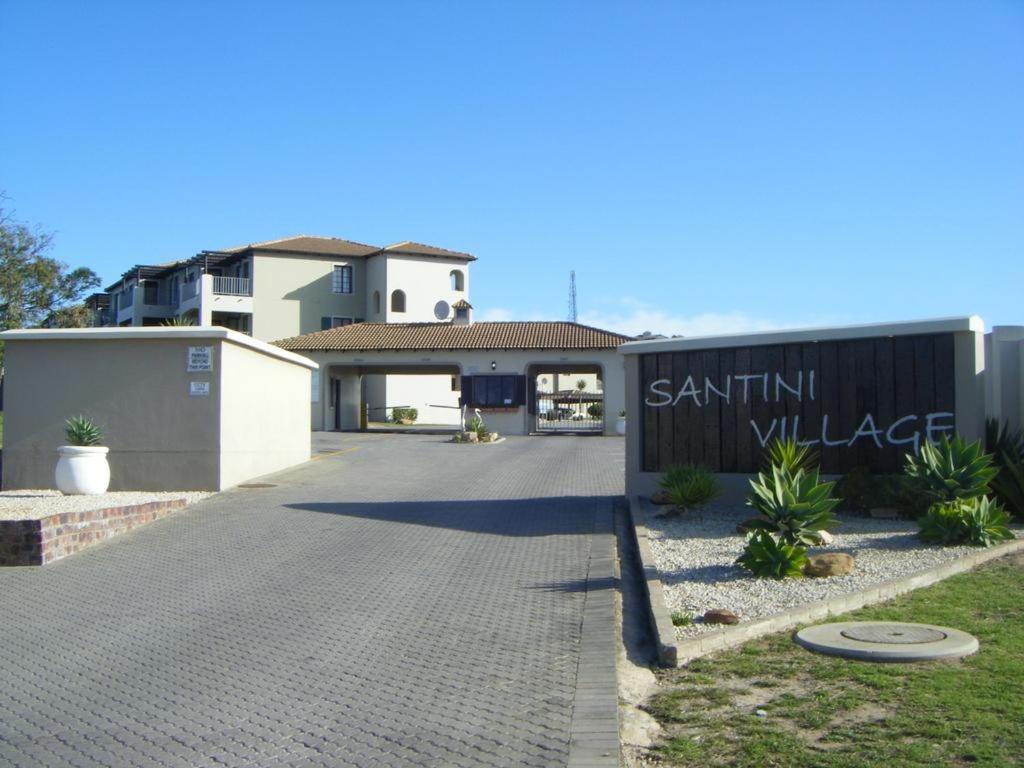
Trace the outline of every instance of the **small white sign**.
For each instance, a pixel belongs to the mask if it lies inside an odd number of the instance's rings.
[[[190,381],[189,394],[191,396],[209,396],[210,390],[210,383],[207,381]]]
[[[212,371],[212,346],[191,347],[191,345],[188,349],[188,361],[187,372]]]

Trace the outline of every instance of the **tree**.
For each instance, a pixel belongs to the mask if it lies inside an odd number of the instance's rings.
[[[0,193],[0,331],[16,328],[35,327],[81,327],[89,325],[90,314],[81,301],[86,293],[100,284],[100,279],[91,269],[80,267],[69,271],[68,266],[46,255],[52,244],[53,236],[16,220],[12,212],[5,209],[6,194]],[[3,366],[3,345],[0,341],[0,372]]]
[[[583,379],[579,379],[576,383],[576,388],[579,393],[579,411],[581,418],[583,415],[583,399],[584,393],[587,387],[587,382]]]
[[[53,242],[53,235],[43,232],[37,227],[33,229],[15,219],[13,213],[4,209],[3,204],[8,198],[0,192],[0,330],[30,327],[81,327],[88,324],[89,316],[81,302],[86,293],[100,284],[99,275],[84,266],[69,270],[68,266],[46,255]]]

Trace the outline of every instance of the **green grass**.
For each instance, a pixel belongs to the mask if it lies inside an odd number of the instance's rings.
[[[841,616],[834,620],[899,620],[947,625],[973,633],[982,645],[978,655],[956,661],[907,664],[877,664],[817,655],[794,645],[790,633],[772,636],[662,674],[660,693],[651,699],[646,709],[664,725],[667,739],[652,752],[668,766],[776,766],[790,768],[855,768],[919,766],[1008,766],[1024,764],[1024,557],[1017,555],[876,607]]]
[[[671,619],[673,626],[686,626],[691,624],[692,620],[690,616],[681,612],[673,612],[671,615]]]

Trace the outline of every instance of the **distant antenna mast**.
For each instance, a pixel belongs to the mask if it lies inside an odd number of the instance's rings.
[[[568,317],[569,321],[574,323],[577,322],[577,297],[575,272],[573,269],[570,273],[570,282],[569,305]]]

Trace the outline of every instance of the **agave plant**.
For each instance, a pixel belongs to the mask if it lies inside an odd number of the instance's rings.
[[[1008,526],[1010,517],[1004,509],[998,503],[986,497],[978,497],[959,504],[964,521],[967,542],[974,545],[986,547],[991,546],[999,542],[1015,538]]]
[[[777,438],[766,447],[765,455],[766,469],[778,467],[791,474],[801,470],[808,473],[819,465],[819,454],[806,445],[802,445],[790,438],[785,439]]]
[[[753,532],[749,539],[743,553],[735,562],[758,578],[769,578],[780,579],[801,577],[807,561],[806,550],[802,547],[779,541],[765,531]]]
[[[936,502],[952,501],[958,499],[967,499],[985,495],[989,489],[989,485],[1000,470],[992,465],[992,457],[984,453],[980,440],[969,444],[957,435],[950,439],[944,436],[937,445],[925,440],[918,457],[907,453],[905,474],[917,492]]]
[[[751,492],[746,503],[758,511],[762,517],[746,522],[747,530],[777,534],[785,544],[810,546],[820,543],[819,532],[832,527],[838,522],[832,513],[840,501],[830,496],[835,482],[820,482],[818,471],[807,473],[799,469],[791,475],[779,466],[773,466],[771,476],[761,472],[756,480],[751,481]]]
[[[1024,518],[1024,430],[1011,431],[1007,424],[1000,427],[996,419],[989,419],[986,423],[986,448],[992,454],[999,473],[991,480],[991,489],[1001,503],[1018,518]]]
[[[712,473],[704,467],[689,464],[685,465],[673,465],[667,470],[660,482],[661,487],[665,490],[672,507],[679,511],[702,506],[720,495],[721,489],[718,482]]]
[[[968,499],[961,499],[932,505],[920,522],[919,536],[924,541],[945,546],[968,544],[987,547],[1014,537],[1008,526],[1009,516],[999,503],[982,496]]]
[[[86,447],[99,445],[102,441],[103,437],[102,429],[91,420],[84,416],[81,415],[69,418],[65,421],[65,433],[69,445]]]

